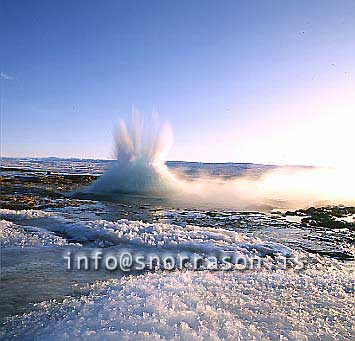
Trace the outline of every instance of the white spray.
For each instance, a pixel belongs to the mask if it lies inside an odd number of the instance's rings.
[[[168,123],[160,124],[156,115],[152,115],[147,121],[136,111],[133,110],[131,124],[127,126],[124,121],[120,120],[115,139],[116,147],[115,151],[116,155],[116,160],[112,168],[107,171],[96,181],[84,191],[88,193],[106,194],[123,193],[165,194],[173,190],[175,183],[175,178],[169,172],[163,160],[172,143],[172,131]]]

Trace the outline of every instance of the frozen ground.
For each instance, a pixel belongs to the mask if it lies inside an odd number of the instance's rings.
[[[78,294],[73,296],[59,291],[57,301],[45,301],[34,306],[26,313],[7,319],[2,329],[2,339],[14,338],[46,340],[50,338],[61,339],[188,339],[254,339],[261,340],[285,338],[290,340],[311,339],[326,339],[347,340],[355,338],[353,312],[355,306],[354,291],[354,264],[294,250],[287,246],[264,239],[252,237],[245,226],[237,232],[219,227],[202,227],[187,224],[177,225],[167,222],[167,218],[178,213],[166,212],[161,223],[145,223],[137,221],[121,220],[116,221],[73,219],[77,210],[73,209],[71,215],[66,208],[62,217],[58,212],[2,210],[3,246],[13,251],[12,246],[20,246],[28,250],[34,246],[42,246],[48,255],[48,250],[63,247],[68,243],[80,249],[81,245],[117,248],[122,243],[138,247],[147,247],[175,252],[183,250],[205,254],[232,250],[248,254],[252,252],[266,258],[274,253],[296,254],[307,259],[307,269],[300,271],[293,270],[223,271],[197,271],[149,272],[143,275],[126,275],[115,279],[105,280],[110,274],[100,275],[90,279],[88,274],[79,273],[80,284],[96,280],[95,284],[82,287]],[[55,275],[60,277],[63,265],[58,257],[52,262],[56,267]],[[192,219],[202,219],[203,212],[184,213]],[[59,227],[63,238],[55,237],[53,230],[57,232]],[[277,220],[269,219],[269,228],[276,224]],[[252,221],[259,218],[243,217]],[[39,249],[35,252],[39,255],[43,252]],[[63,286],[63,281],[58,281],[59,286]]]
[[[103,339],[176,339],[193,340],[206,339],[215,340],[226,339],[230,340],[247,339],[261,340],[276,339],[305,340],[309,339],[350,340],[355,337],[353,316],[354,306],[354,284],[352,278],[346,271],[334,268],[330,263],[313,266],[301,274],[292,272],[230,273],[201,271],[193,272],[151,273],[139,276],[130,276],[117,280],[98,282],[90,287],[89,293],[78,298],[67,298],[62,302],[44,302],[37,306],[35,311],[13,318],[7,323],[2,336],[7,339],[14,336],[24,339],[34,337],[39,340],[56,339],[73,339],[88,338],[96,340]]]
[[[31,210],[1,209],[1,306],[2,327],[0,333],[1,339],[38,340],[60,339],[73,340],[81,339],[106,340],[129,339],[236,340],[240,339],[261,340],[350,340],[355,338],[354,314],[355,306],[355,275],[353,230],[347,229],[328,229],[303,226],[299,216],[285,217],[279,213],[244,212],[173,208],[160,205],[117,203],[68,199],[68,205],[57,205],[58,198],[48,197],[48,208]],[[258,270],[233,271],[185,270],[164,271],[158,270],[141,273],[100,271],[66,271],[63,256],[68,251],[88,251],[95,249],[117,251],[125,248],[133,251],[177,254],[181,252],[206,256],[231,252],[249,256],[258,255],[271,267]],[[78,172],[97,173],[101,170],[93,166],[95,162],[61,160],[59,165],[48,159],[53,170],[70,169],[77,162],[81,165]],[[281,269],[275,265],[275,257],[282,255],[288,257],[296,256],[305,261],[306,269]],[[25,164],[20,164],[10,161],[8,166],[47,169],[38,161],[24,160]],[[14,192],[14,201],[19,190],[19,181],[8,189]],[[26,195],[31,195],[32,187],[27,184]],[[232,169],[232,165],[223,165],[223,169]]]

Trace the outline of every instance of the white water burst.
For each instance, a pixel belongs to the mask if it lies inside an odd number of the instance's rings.
[[[174,184],[174,177],[168,170],[164,163],[164,159],[172,144],[173,137],[171,127],[167,122],[160,124],[156,115],[152,114],[149,118],[144,119],[135,109],[132,114],[132,119],[129,126],[122,119],[119,123],[118,129],[115,136],[116,158],[117,159],[112,168],[105,172],[101,177],[84,191],[88,193],[104,194],[125,193],[165,193],[170,191]]]

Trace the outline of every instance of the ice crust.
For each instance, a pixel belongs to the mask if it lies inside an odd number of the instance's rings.
[[[84,223],[79,221],[72,221],[48,212],[31,210],[14,211],[10,210],[0,210],[1,216],[5,219],[18,223],[40,227],[54,232],[58,232],[77,242],[92,242],[94,246],[98,246],[102,247],[123,244],[132,244],[138,246],[148,246],[183,251],[213,253],[218,253],[226,251],[233,252],[256,253],[262,256],[276,254],[280,254],[288,257],[292,255],[292,250],[281,244],[269,242],[265,242],[259,239],[249,237],[237,232],[209,227],[202,227],[194,225],[181,226],[168,223],[145,223],[141,221],[132,221],[124,219],[113,222],[105,220],[97,220]]]
[[[139,340],[269,340],[309,340],[313,339],[348,340],[355,338],[353,314],[354,304],[354,284],[349,273],[333,269],[329,272],[329,265],[317,265],[300,274],[292,271],[286,272],[233,273],[223,272],[188,272],[151,273],[98,283],[92,286],[89,295],[78,298],[68,298],[61,302],[44,302],[38,305],[32,313],[10,319],[1,336],[5,339],[16,336],[22,339],[34,337],[38,340],[56,339],[61,340],[75,340],[79,339],[102,340],[134,339]]]
[[[353,314],[355,307],[354,287],[355,271],[353,262],[348,264],[303,252],[303,256],[308,257],[307,267],[303,271],[266,269],[255,271],[196,271],[148,272],[141,275],[128,275],[119,279],[100,281],[87,287],[86,294],[74,297],[67,297],[62,301],[46,301],[35,305],[31,312],[9,318],[0,330],[0,339],[73,340],[86,339],[93,340],[234,340],[312,340],[316,339],[339,340],[351,340],[355,338],[355,328]],[[53,213],[32,210],[22,211],[1,210],[2,246],[63,245],[68,241],[51,233],[58,231],[70,239],[92,242],[92,246],[131,245],[168,250],[175,252],[182,250],[215,253],[232,250],[246,254],[253,253],[266,257],[271,254],[291,255],[296,252],[281,244],[272,243],[237,232],[220,228],[190,225],[177,225],[170,223],[144,223],[140,221],[119,220],[112,222],[105,220],[85,221],[75,220]]]
[[[67,240],[56,235],[48,231],[43,229],[30,226],[19,226],[11,222],[5,220],[1,220],[0,223],[1,245],[2,248],[7,247],[12,247],[47,246],[62,246],[68,244]]]

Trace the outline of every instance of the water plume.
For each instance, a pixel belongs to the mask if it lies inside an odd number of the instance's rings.
[[[119,123],[115,136],[115,148],[116,160],[113,166],[103,174],[100,178],[83,191],[89,193],[112,195],[121,193],[134,194],[165,194],[171,191],[175,184],[175,180],[172,174],[168,170],[163,161],[172,143],[172,131],[170,125],[166,122],[162,124],[159,121],[157,115],[152,114],[147,120],[134,109],[129,126],[122,119]]]

